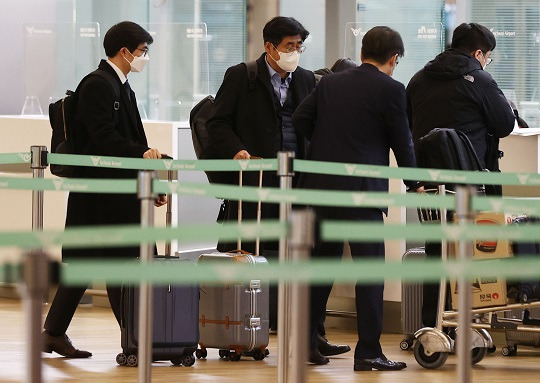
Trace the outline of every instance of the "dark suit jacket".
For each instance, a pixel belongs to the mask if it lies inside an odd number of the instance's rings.
[[[113,108],[115,97],[110,85],[105,79],[99,76],[90,76],[79,85],[74,137],[74,147],[76,152],[84,155],[130,157],[141,158],[148,149],[146,137],[136,105],[135,93],[131,91],[129,100],[115,71],[108,63],[103,60],[99,63],[99,68],[111,73],[120,85],[120,107],[117,113],[117,124],[115,121]],[[66,227],[85,225],[111,225],[140,223],[140,204],[135,194],[114,194],[70,193],[68,201]],[[136,257],[139,253],[139,247],[124,247],[120,248],[63,249],[63,257]],[[79,167],[77,171],[77,177],[86,178],[137,178],[137,170],[125,170],[89,167]]]
[[[216,158],[232,159],[236,153],[242,150],[247,150],[251,155],[266,158],[276,158],[275,148],[277,129],[281,129],[278,118],[273,97],[273,90],[268,69],[265,62],[266,53],[257,58],[258,74],[253,89],[250,89],[246,66],[242,63],[230,68],[226,71],[222,85],[218,91],[214,105],[206,126],[213,151],[216,153]],[[293,73],[289,90],[292,94],[295,109],[315,86],[315,79],[312,72],[299,67]],[[299,156],[303,157],[305,150],[305,144],[301,138],[298,140],[299,146]]]
[[[415,167],[416,163],[406,112],[405,88],[402,84],[383,73],[371,64],[363,64],[357,68],[323,77],[316,88],[299,106],[293,116],[293,126],[310,140],[307,159],[312,160],[389,166],[389,150],[394,151],[398,166]],[[362,191],[388,191],[388,180],[362,177],[335,176],[305,173],[300,176],[299,187],[314,189],[351,190]],[[412,186],[414,181],[405,182]],[[386,207],[380,207],[385,212]]]

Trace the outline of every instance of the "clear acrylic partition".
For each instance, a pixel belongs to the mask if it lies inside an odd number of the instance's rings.
[[[103,50],[101,43],[99,23],[23,23],[24,46],[23,63],[24,94],[25,98],[21,105],[21,115],[35,115],[48,114],[48,103],[58,100],[65,94],[66,90],[74,90],[82,77],[96,68]]]
[[[399,64],[394,73],[393,78],[401,82],[406,86],[414,74],[437,55],[443,51],[444,47],[444,29],[442,23],[427,23],[423,22],[413,23],[383,23],[387,26],[394,29],[399,32],[403,40],[405,48],[405,56],[399,60]],[[345,30],[345,48],[344,57],[348,57],[360,63],[360,54],[362,43],[362,38],[368,30],[378,25],[383,25],[383,24],[374,22],[357,22],[355,23],[346,23]]]
[[[492,31],[496,38],[496,49],[491,53],[492,63],[486,67],[486,71],[490,73],[507,98],[517,106],[520,116],[526,121],[530,128],[540,128],[540,73],[538,68],[540,59],[540,32],[537,24],[532,25],[506,18],[494,18],[485,22],[478,21]],[[538,3],[536,3],[536,18],[538,18]]]
[[[132,73],[129,78],[132,87],[136,92],[140,114],[143,119],[174,121],[184,121],[189,119],[189,112],[196,103],[209,94],[209,74],[208,41],[207,27],[205,23],[151,23],[149,24],[141,24],[152,36],[154,40],[149,49],[150,62],[142,73]]]

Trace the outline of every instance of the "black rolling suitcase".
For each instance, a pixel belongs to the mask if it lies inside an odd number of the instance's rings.
[[[194,354],[197,348],[199,340],[199,326],[198,322],[199,306],[199,285],[178,285],[171,284],[167,285],[153,286],[153,332],[152,361],[169,360],[175,365],[192,366],[195,362]],[[132,285],[126,285],[122,287],[121,304],[121,345],[123,352],[117,355],[116,360],[118,364],[133,367],[138,365],[138,347],[139,341],[138,337],[139,315],[139,288]],[[166,250],[166,256],[157,256],[153,262],[167,262],[171,264],[181,262],[187,263],[192,261],[170,256],[170,247],[167,243]],[[167,205],[167,226],[171,225],[171,197],[169,194]]]
[[[176,365],[192,366],[195,361],[194,353],[197,349],[199,338],[198,320],[199,292],[198,286],[189,286],[169,285],[167,286],[154,286],[153,293],[153,346],[152,357],[153,361],[169,360]],[[130,285],[122,287],[121,338],[122,353],[118,354],[116,360],[118,364],[134,367],[138,365],[138,360],[139,292],[138,288]],[[155,262],[191,262],[188,260],[181,260],[170,257],[156,259]]]
[[[511,288],[508,294],[519,302],[526,302],[532,300],[536,300],[540,299],[540,278],[535,280],[521,280],[514,283],[514,292],[515,296],[513,296]],[[514,257],[527,256],[540,256],[540,242],[514,242],[512,246]],[[513,219],[512,224],[522,225],[526,225],[530,223],[535,224],[539,223],[540,219],[534,217],[520,216]]]
[[[505,333],[506,345],[502,347],[501,352],[503,356],[516,356],[518,345],[540,348],[540,334],[535,332],[527,332],[509,329]],[[524,303],[540,298],[540,280],[518,280],[509,283],[508,297],[516,300],[517,302]],[[504,316],[516,320],[521,320],[521,324],[540,327],[540,308],[515,309],[504,312]],[[518,242],[512,242],[512,249],[515,257],[526,256],[540,256],[540,242]],[[539,218],[523,216],[518,216],[512,220],[512,224],[519,225],[526,225],[530,223],[536,223],[540,222]]]

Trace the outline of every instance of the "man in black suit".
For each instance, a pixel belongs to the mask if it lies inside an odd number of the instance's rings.
[[[362,65],[357,68],[323,77],[316,88],[299,106],[293,116],[293,127],[310,140],[307,159],[312,160],[389,166],[389,151],[393,151],[399,166],[415,167],[416,162],[406,114],[405,87],[391,77],[400,57],[405,53],[401,36],[395,31],[387,27],[380,26],[372,29],[366,33],[362,40],[361,57]],[[380,343],[380,337],[382,330],[383,284],[362,284],[355,287],[358,331],[358,338],[354,358],[354,370],[399,370],[406,367],[405,363],[388,360],[383,354]],[[388,180],[362,177],[337,176],[307,173],[300,175],[299,187],[314,189],[388,192]],[[387,213],[387,206],[378,208],[314,207],[319,220],[341,220],[383,222],[383,213]],[[327,364],[329,360],[317,354],[316,346],[317,326],[324,312],[332,285],[316,285],[311,288],[310,356],[321,364]],[[370,242],[350,242],[352,257],[385,257],[384,242]],[[341,257],[343,253],[343,242],[317,242],[312,257]],[[413,181],[405,181],[408,186],[415,186]]]
[[[98,69],[99,73],[93,72],[82,80],[77,89],[77,104],[73,145],[76,153],[86,155],[144,158],[162,158],[158,149],[149,148],[139,113],[137,109],[135,94],[130,88],[126,77],[129,72],[141,72],[149,59],[148,46],[153,40],[149,33],[137,24],[125,21],[117,24],[110,28],[104,38],[104,48],[108,59],[100,62]],[[66,227],[97,225],[116,225],[140,223],[140,203],[135,194],[114,194],[70,193],[67,208]],[[66,331],[87,286],[67,287],[60,284],[47,316],[44,327],[43,338],[43,351],[49,353],[53,351],[66,357],[75,358],[86,358],[91,356],[91,352],[75,349],[67,335]],[[139,246],[129,247],[98,247],[83,249],[62,249],[63,260],[90,258],[94,259],[121,258],[133,259],[139,256]],[[79,167],[75,175],[80,178],[137,178],[137,170],[125,170],[90,167]],[[117,320],[120,325],[120,287],[107,285],[107,290],[112,309]],[[111,81],[117,82],[120,90],[120,98],[118,101]],[[156,207],[166,204],[166,196],[160,196],[156,202]]]

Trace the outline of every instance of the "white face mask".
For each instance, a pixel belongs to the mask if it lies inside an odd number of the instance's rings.
[[[294,72],[298,66],[299,63],[300,53],[296,50],[291,53],[287,53],[279,51],[276,49],[280,57],[277,61],[272,58],[281,69],[287,72]]]
[[[134,59],[130,62],[131,72],[142,72],[146,64],[149,60],[149,55],[147,54],[143,56],[135,56],[128,51],[133,58]],[[129,60],[127,60],[124,56],[125,60],[129,62]]]

